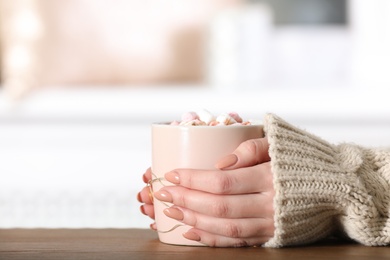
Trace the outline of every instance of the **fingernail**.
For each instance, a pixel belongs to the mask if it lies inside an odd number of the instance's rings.
[[[157,199],[161,201],[168,202],[173,202],[173,199],[170,193],[164,190],[160,190],[156,192],[155,191],[154,195],[156,198]]]
[[[237,163],[238,159],[238,157],[234,154],[230,154],[221,159],[216,163],[215,167],[219,169],[224,169],[228,167],[232,166]]]
[[[184,215],[182,211],[176,207],[172,207],[164,209],[164,211],[163,211],[165,215],[171,218],[178,220],[182,220],[184,219]]]
[[[142,202],[142,200],[140,192],[138,192],[137,196],[137,200],[140,202]]]
[[[144,183],[148,183],[149,180],[147,178],[145,174],[143,174],[142,178],[144,182]]]
[[[150,228],[155,231],[157,230],[157,228],[156,223],[152,223],[151,225],[150,223]]]
[[[191,240],[196,241],[200,241],[201,239],[199,235],[193,232],[189,231],[185,233],[184,232],[183,236],[188,239]]]
[[[176,171],[171,171],[173,172],[169,172],[165,174],[165,179],[174,184],[180,184],[180,180],[179,175]]]
[[[141,205],[140,208],[141,213],[145,215],[146,215],[145,208],[144,210],[144,205]]]

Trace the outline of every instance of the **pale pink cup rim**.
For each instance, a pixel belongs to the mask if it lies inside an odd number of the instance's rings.
[[[261,127],[264,125],[260,124],[241,125],[240,124],[230,125],[218,125],[214,126],[204,125],[195,125],[197,126],[191,125],[171,125],[170,122],[156,122],[151,124],[153,126],[169,127],[182,128],[211,128],[215,129],[226,128],[233,128],[231,127],[237,128],[246,127],[244,128],[253,127]]]

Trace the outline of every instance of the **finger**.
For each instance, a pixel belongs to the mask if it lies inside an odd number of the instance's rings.
[[[203,191],[215,194],[238,194],[262,192],[273,190],[273,175],[272,175],[270,162],[266,163],[260,164],[250,167],[236,169],[223,171],[217,170],[205,170],[183,169],[177,169],[164,175],[167,180],[177,185],[178,185],[195,190]]]
[[[153,198],[151,191],[149,186],[145,186],[137,195],[137,198],[139,202],[147,204],[153,204],[152,198]]]
[[[235,238],[223,236],[218,235],[210,233],[206,231],[193,228],[182,235],[188,239],[197,241],[205,245],[212,247],[238,247],[259,246],[263,245],[272,238],[267,236],[263,237],[241,238]]]
[[[155,198],[161,201],[171,203],[177,206],[185,208],[206,215],[221,218],[252,218],[256,217],[265,218],[273,215],[274,211],[273,208],[273,193],[259,193],[236,195],[217,195],[188,189],[178,186],[169,186],[161,189],[157,192],[155,192]]]
[[[216,163],[215,167],[219,169],[235,169],[243,167],[247,167],[266,162],[270,161],[270,157],[268,152],[269,148],[269,144],[267,138],[261,138],[257,139],[252,139],[245,141],[239,145],[235,151],[231,154],[221,159]]]
[[[145,172],[142,177],[143,181],[146,183],[148,183],[152,178],[152,172],[150,166]]]
[[[164,210],[164,214],[183,223],[201,230],[207,230],[207,232],[223,236],[235,238],[268,237],[272,237],[274,232],[274,223],[272,215],[267,218],[242,218],[238,219],[220,218],[216,218],[211,216],[200,214],[191,210],[174,206]]]
[[[153,205],[143,204],[145,205],[141,205],[140,208],[141,213],[143,213],[143,214],[148,216],[153,219],[155,219],[155,213]]]
[[[157,226],[155,222],[151,224],[150,223],[150,228],[155,231],[157,231]]]

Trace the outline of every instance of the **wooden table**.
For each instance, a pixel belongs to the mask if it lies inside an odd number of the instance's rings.
[[[5,260],[24,259],[22,260],[37,259],[43,260],[68,259],[80,260],[87,259],[107,259],[111,260],[124,259],[129,260],[134,259],[138,260],[147,259],[167,259],[171,260],[180,259],[193,260],[220,259],[226,260],[231,259],[237,260],[252,259],[286,259],[290,260],[319,259],[390,259],[390,247],[366,247],[353,243],[332,239],[309,246],[277,249],[257,247],[239,248],[219,248],[176,246],[164,244],[158,241],[156,233],[150,230],[142,229],[0,229],[0,259]]]

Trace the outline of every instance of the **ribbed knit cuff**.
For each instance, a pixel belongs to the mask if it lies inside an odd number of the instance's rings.
[[[336,146],[329,143],[316,136],[289,124],[275,115],[267,114],[264,121],[265,133],[270,144],[269,150],[275,190],[274,205],[275,214],[274,218],[275,228],[274,236],[264,245],[270,247],[277,247],[308,244],[326,237],[334,232],[336,228],[350,238],[365,245],[374,246],[390,245],[390,151],[366,148],[351,144],[342,143]]]
[[[274,220],[276,230],[273,238],[266,243],[265,247],[278,247],[307,244],[326,237],[334,231],[334,218],[340,211],[336,209],[339,202],[340,193],[345,193],[344,179],[340,181],[339,177],[345,172],[339,167],[337,147],[303,130],[294,127],[275,115],[267,114],[264,120],[265,131],[270,145],[269,153],[271,158],[271,165],[274,177],[274,187],[276,192],[274,200],[275,215]]]

